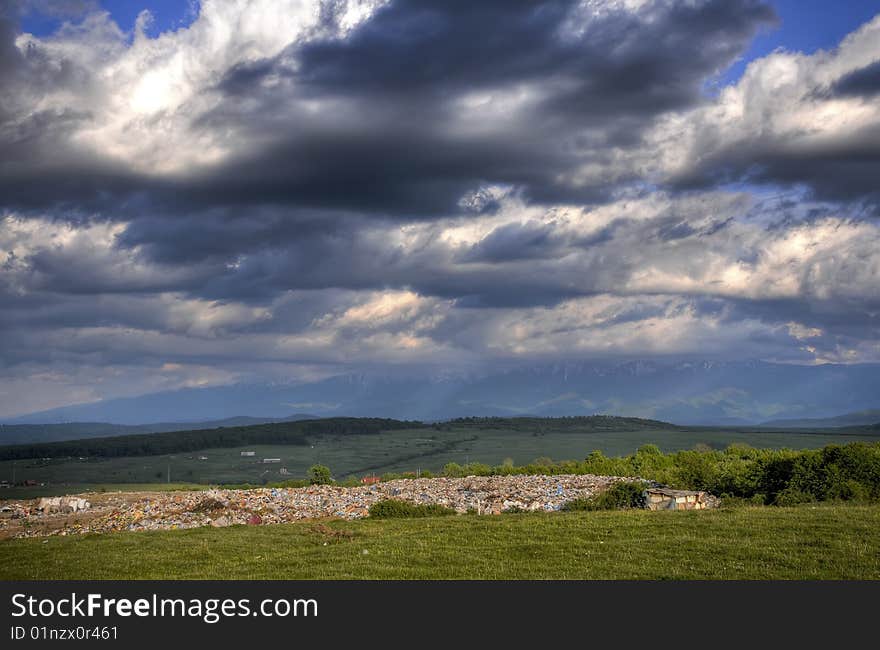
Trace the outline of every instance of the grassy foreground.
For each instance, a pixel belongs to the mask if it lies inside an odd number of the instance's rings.
[[[108,534],[103,536],[35,538],[0,542],[0,579],[597,579],[880,579],[880,505],[822,505],[793,507],[749,507],[697,512],[660,512],[634,511],[466,516],[413,519],[310,522],[272,526]]]

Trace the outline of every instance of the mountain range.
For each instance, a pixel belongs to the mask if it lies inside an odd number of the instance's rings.
[[[39,424],[16,423],[18,424],[0,424],[0,445],[29,444],[113,436],[213,429],[224,427],[237,427],[312,419],[316,416],[297,414],[282,418],[267,418],[243,416],[225,418],[221,420],[208,420],[196,422],[161,422],[135,425],[104,422],[74,422]]]
[[[291,412],[307,412],[316,417],[342,416],[379,417],[431,421],[470,416],[555,416],[611,414],[658,419],[680,424],[797,426],[778,421],[804,421],[875,409],[880,403],[880,364],[826,365],[807,366],[754,361],[719,362],[715,361],[669,362],[652,360],[623,362],[580,362],[534,365],[481,373],[446,373],[434,375],[345,374],[307,383],[253,383],[182,389],[58,408],[6,420],[6,424],[36,424],[92,422],[138,425],[166,422],[192,429],[195,422],[247,416],[265,421],[290,417]]]
[[[867,410],[844,414],[832,417],[824,418],[787,419],[773,420],[763,423],[761,426],[787,428],[832,428],[866,426],[880,423],[880,409],[869,409]]]

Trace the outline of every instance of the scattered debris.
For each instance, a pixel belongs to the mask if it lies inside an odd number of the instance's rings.
[[[71,496],[62,497],[40,498],[36,508],[46,514],[64,512],[76,513],[90,508],[90,503],[82,498]]]
[[[228,502],[212,497],[208,497],[199,502],[192,508],[192,512],[208,512],[222,510],[228,506]]]
[[[588,475],[511,475],[455,478],[405,479],[345,488],[328,485],[313,485],[301,488],[263,488],[246,490],[214,489],[200,491],[108,493],[79,496],[45,498],[37,500],[0,502],[0,537],[23,537],[149,530],[185,529],[205,526],[222,527],[239,524],[261,525],[331,517],[350,519],[366,517],[371,505],[386,499],[400,499],[416,504],[440,504],[461,513],[498,514],[507,511],[555,511],[572,499],[592,497],[616,482],[639,480],[634,478]],[[661,509],[673,503],[676,509],[700,509],[717,506],[717,498],[704,492],[687,492],[648,487],[648,508]]]

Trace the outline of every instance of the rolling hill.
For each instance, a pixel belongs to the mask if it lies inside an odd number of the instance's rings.
[[[31,444],[102,437],[156,433],[176,431],[210,429],[315,419],[315,415],[297,414],[282,418],[263,418],[242,416],[199,422],[163,422],[139,425],[128,425],[103,422],[75,422],[52,424],[0,424],[0,445]]]
[[[869,409],[867,410],[825,418],[787,419],[767,421],[762,426],[781,428],[827,428],[858,427],[880,423],[880,409]]]
[[[321,420],[305,420],[234,427],[226,427],[93,438],[33,444],[9,445],[0,448],[0,460],[6,460],[49,457],[112,457],[156,455],[191,451],[200,449],[272,444],[306,445],[306,435],[326,434],[349,435],[377,433],[383,431],[419,427],[422,423],[373,418],[330,418]]]

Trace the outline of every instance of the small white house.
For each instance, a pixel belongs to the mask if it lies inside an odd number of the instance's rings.
[[[255,456],[255,451],[241,451],[240,453],[241,457],[251,457]]]

